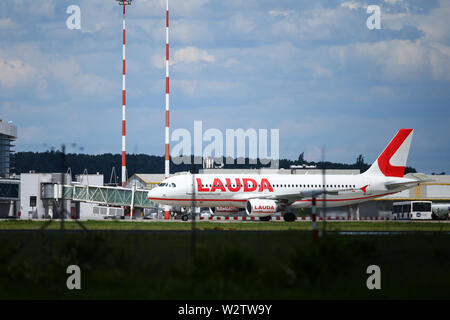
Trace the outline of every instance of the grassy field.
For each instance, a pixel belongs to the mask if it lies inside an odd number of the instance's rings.
[[[439,231],[450,232],[450,223],[426,221],[424,222],[408,221],[330,221],[326,223],[327,230],[332,231]],[[196,228],[199,230],[216,230],[260,231],[306,230],[311,230],[312,226],[311,222],[262,222],[258,221],[248,222],[196,222]],[[112,220],[97,221],[91,220],[89,221],[83,221],[81,224],[89,230],[191,230],[192,223],[179,221],[173,222],[137,221]],[[37,230],[43,227],[44,221],[11,220],[9,221],[0,221],[0,230]],[[83,228],[74,221],[64,221],[64,228],[70,230],[77,230]],[[60,221],[54,221],[45,228],[51,230],[56,230],[60,229]],[[318,228],[322,229],[322,222],[318,222]]]
[[[416,233],[388,235],[346,235],[330,234],[313,242],[310,232],[292,230],[288,231],[258,232],[197,232],[194,251],[191,232],[126,232],[108,231],[86,232],[57,232],[15,231],[0,232],[0,299],[318,299],[450,299],[450,235],[442,232]],[[82,290],[67,290],[66,285],[66,268],[73,263],[81,268]],[[366,268],[374,264],[381,268],[381,290],[368,290],[366,286]],[[137,228],[138,224],[123,222],[111,222],[105,225]],[[191,225],[182,223],[161,223],[161,225],[182,227]],[[298,225],[308,226],[308,223],[290,224],[292,228]],[[95,222],[85,225],[94,230]],[[376,225],[381,223],[363,224],[363,226]],[[154,224],[142,223],[149,228]],[[260,223],[267,227],[271,224]],[[59,225],[54,222],[51,227]]]

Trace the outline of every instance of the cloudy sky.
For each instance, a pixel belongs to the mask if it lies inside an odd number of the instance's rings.
[[[202,120],[204,129],[271,128],[280,129],[280,157],[294,159],[303,151],[307,160],[320,160],[322,146],[326,147],[326,158],[331,161],[354,162],[360,152],[369,163],[374,160],[399,128],[410,127],[415,129],[408,164],[426,173],[450,170],[450,2],[443,0],[386,0],[350,1],[328,0],[321,1],[299,0],[170,0],[171,26],[171,127],[193,130],[193,120]],[[44,151],[52,147],[75,143],[88,153],[121,152],[122,23],[120,7],[112,0],[3,0],[0,4],[0,115],[4,121],[12,120],[19,128],[16,151]],[[165,0],[137,0],[127,11],[127,149],[129,153],[164,154],[164,108]],[[366,5],[379,5],[381,9],[381,30],[368,30]],[[66,8],[73,3],[81,8],[81,30],[68,30]],[[79,147],[69,147],[69,152],[79,152]]]

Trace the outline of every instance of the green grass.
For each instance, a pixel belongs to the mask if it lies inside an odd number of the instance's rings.
[[[442,233],[422,233],[391,235],[370,235],[346,236],[331,234],[314,242],[309,232],[290,231],[276,232],[199,232],[196,236],[196,255],[192,257],[192,235],[188,232],[120,232],[110,231],[66,233],[54,232],[10,231],[0,233],[0,299],[314,299],[318,298],[335,299],[450,299],[450,251],[449,246],[450,235]],[[66,289],[66,267],[73,263],[81,267],[82,291],[71,291]],[[366,267],[373,264],[381,267],[381,290],[374,291],[366,289]]]
[[[428,221],[424,222],[410,221],[335,221],[327,221],[326,226],[328,231],[433,231],[450,231],[450,223],[442,222],[434,222]],[[196,222],[196,228],[200,230],[224,230],[257,231],[311,230],[313,224],[307,221],[303,222],[262,222],[258,221],[248,222]],[[189,222],[172,222],[136,221],[112,220],[99,221],[90,220],[81,222],[88,230],[191,230],[193,224]],[[45,221],[10,220],[12,221],[0,221],[0,230],[38,230],[44,225]],[[81,229],[80,225],[73,221],[64,221],[64,228],[71,230]],[[60,229],[60,221],[54,221],[46,228],[50,230],[56,230]],[[322,230],[322,222],[318,222],[318,228]]]

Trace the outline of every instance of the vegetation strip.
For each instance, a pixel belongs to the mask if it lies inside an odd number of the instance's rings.
[[[418,232],[423,231],[435,231],[450,232],[450,223],[442,222],[426,222],[404,221],[400,222],[386,221],[337,221],[333,222],[327,221],[326,225],[327,231],[414,231]],[[130,231],[135,230],[191,230],[192,226],[191,222],[155,222],[119,221],[97,221],[90,220],[81,222],[82,226],[74,221],[64,221],[64,228],[68,230],[81,230],[83,225],[88,230],[126,230]],[[251,222],[208,222],[196,222],[196,229],[202,231],[214,230],[219,231],[235,230],[236,231],[266,231],[311,230],[311,222],[261,222],[257,221]],[[42,228],[46,222],[44,221],[27,221],[8,220],[4,221],[0,221],[0,230],[38,230]],[[53,221],[44,229],[53,230],[60,230],[60,221]],[[322,229],[322,223],[318,222],[318,228]]]

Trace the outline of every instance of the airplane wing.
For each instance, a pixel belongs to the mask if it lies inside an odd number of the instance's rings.
[[[403,182],[387,182],[385,185],[388,190],[399,189],[407,189],[418,185],[418,184],[427,182],[434,181],[433,179],[428,179],[422,174],[417,173],[413,174],[409,174],[404,177],[406,177],[414,180]]]
[[[420,173],[409,173],[405,175],[404,178],[409,178],[417,180],[421,182],[428,182],[435,181],[434,179],[430,179],[430,178],[425,176],[424,174]]]

